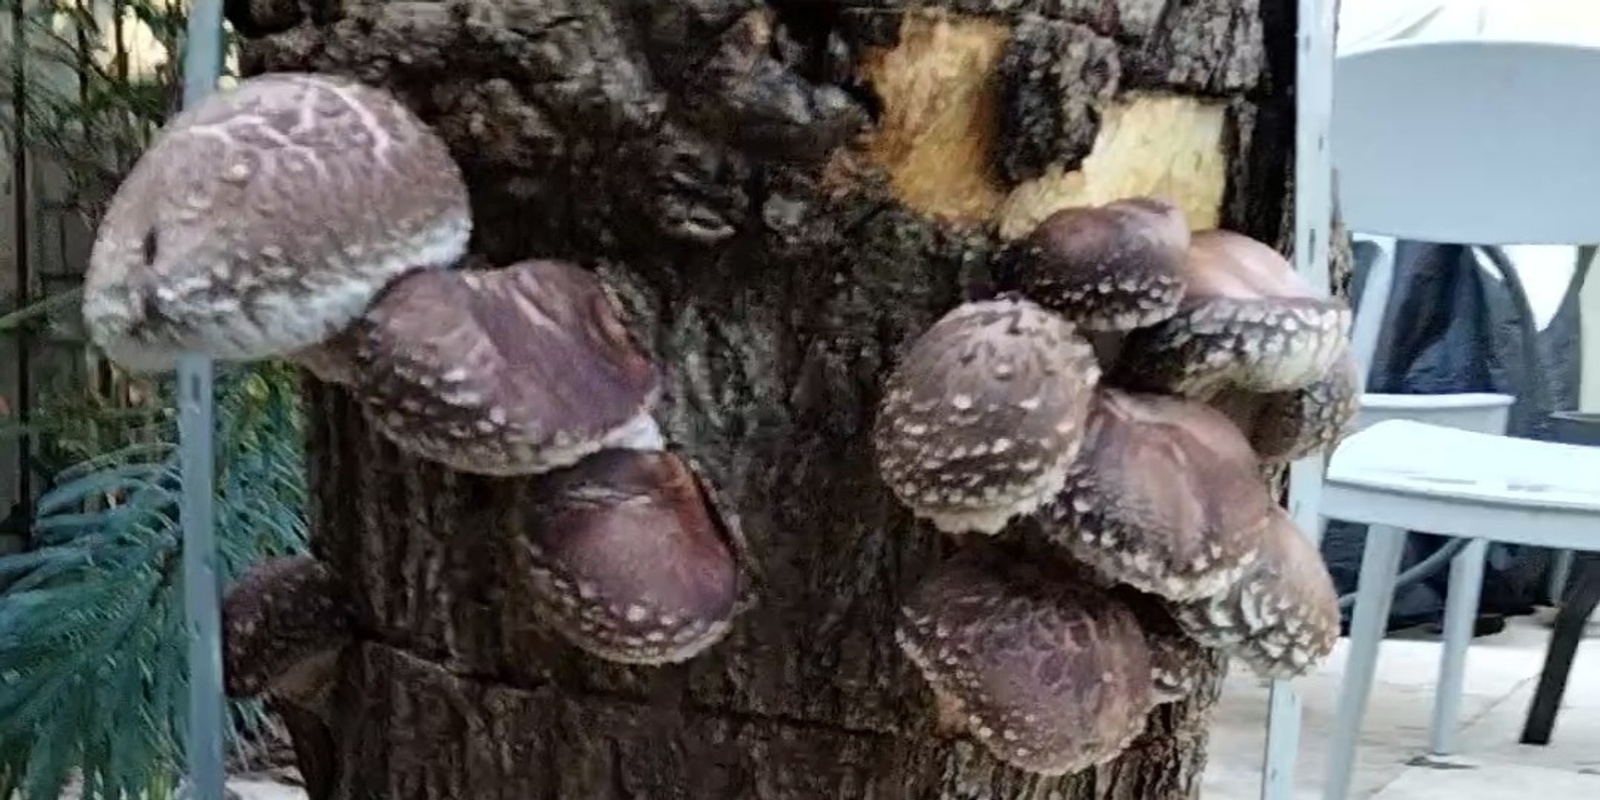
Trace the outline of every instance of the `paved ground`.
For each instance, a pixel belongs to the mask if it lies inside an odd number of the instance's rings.
[[[1376,686],[1368,708],[1351,800],[1594,800],[1600,797],[1600,638],[1589,638],[1581,647],[1551,745],[1543,748],[1516,744],[1543,659],[1549,632],[1528,619],[1517,619],[1504,633],[1475,640],[1469,654],[1459,753],[1468,768],[1446,769],[1407,766],[1407,761],[1424,752],[1440,649],[1436,641],[1391,639],[1382,648]],[[1206,800],[1253,800],[1258,797],[1267,691],[1253,675],[1232,674],[1214,724],[1211,761],[1202,796]],[[1319,672],[1298,681],[1306,711],[1295,800],[1318,800],[1325,767],[1326,732],[1331,730],[1344,656],[1342,646]]]

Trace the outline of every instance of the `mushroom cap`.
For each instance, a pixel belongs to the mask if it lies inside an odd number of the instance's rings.
[[[1145,631],[1151,654],[1153,691],[1153,700],[1159,704],[1195,699],[1209,680],[1221,671],[1218,653],[1203,646],[1175,627],[1171,630],[1152,631],[1147,625]]]
[[[1303,389],[1293,391],[1257,394],[1234,388],[1224,390],[1211,400],[1211,404],[1229,416],[1247,435],[1255,452],[1267,464],[1287,463],[1333,447],[1341,440],[1358,411],[1363,383],[1353,357],[1346,350],[1327,374]]]
[[[561,261],[527,261],[496,270],[418,271],[396,282],[349,332],[357,382],[354,388],[374,426],[405,451],[464,472],[501,476],[535,474],[577,463],[583,457],[607,447],[653,450],[665,445],[650,412],[659,396],[659,373],[625,327],[609,290],[594,273]]]
[[[1301,389],[1322,378],[1346,349],[1351,317],[1349,306],[1340,299],[1324,297],[1302,279],[1287,260],[1270,247],[1234,232],[1216,230],[1194,233],[1183,273],[1188,289],[1178,313],[1162,323],[1130,333],[1113,372],[1114,384],[1135,390],[1168,392],[1204,399],[1230,385],[1261,393]]]
[[[1061,209],[1048,217],[1024,240],[1012,258],[1017,288],[1028,298],[1061,314],[1088,331],[1126,331],[1159,323],[1176,313],[1186,288],[1181,271],[1190,243],[1190,230],[1181,210],[1166,200],[1140,197],[1123,199],[1103,206]]]
[[[461,173],[442,140],[392,94],[341,77],[278,72],[247,79],[231,90],[218,92],[172,120],[118,188],[99,227],[84,282],[83,313],[90,336],[114,361],[134,370],[169,370],[182,352],[199,352],[221,360],[253,360],[284,356],[321,341],[354,321],[390,281],[412,269],[449,266],[465,253],[471,229],[467,190]]]
[[[1264,525],[1276,507],[1260,475],[1259,463],[1246,438],[1225,415],[1199,402],[1166,396],[1135,394],[1102,386],[1090,415],[1085,447],[1070,469],[1062,493],[1039,513],[1045,537],[1074,557],[1111,580],[1170,599],[1187,599],[1210,595],[1231,585],[1255,557]]]
[[[1013,562],[969,548],[938,568],[913,591],[903,607],[896,636],[898,644],[932,687],[944,717],[965,718],[967,730],[1000,760],[1025,771],[1047,775],[1069,774],[1112,759],[1143,731],[1148,711],[1153,707],[1150,654],[1137,617],[1112,596],[1073,580],[1070,574],[1048,573],[1033,565]]]
[[[1012,296],[963,304],[944,316],[915,341],[888,379],[874,428],[875,451],[881,476],[901,502],[943,531],[997,533],[1015,516],[1031,513],[1061,489],[1067,466],[1079,450],[1092,390],[1101,375],[1092,350],[1067,321],[1029,301]]]
[[[324,564],[309,556],[270,558],[251,567],[228,591],[221,610],[224,647],[224,686],[228,697],[250,697],[267,690],[304,689],[302,684],[313,683],[322,657],[336,652],[352,638],[352,617],[334,573]]]
[[[1341,633],[1337,593],[1318,549],[1296,526],[1287,513],[1278,508],[1264,533],[1258,558],[1231,588],[1215,596],[1173,606],[1174,616],[1187,634],[1203,645],[1217,648],[1244,661],[1263,677],[1293,678],[1310,670],[1330,653]]]
[[[693,470],[674,453],[606,449],[567,468],[549,473],[534,483],[532,518],[514,554],[535,607],[550,626],[576,646],[603,659],[626,664],[661,664],[681,662],[694,657],[726,636],[740,607],[741,579],[735,548],[738,537],[734,520],[718,513]]]

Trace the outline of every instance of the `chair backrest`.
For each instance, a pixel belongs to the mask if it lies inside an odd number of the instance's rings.
[[[1350,230],[1417,240],[1474,244],[1576,244],[1600,241],[1600,49],[1571,44],[1472,40],[1391,43],[1340,55],[1336,63],[1331,141],[1341,210]]]

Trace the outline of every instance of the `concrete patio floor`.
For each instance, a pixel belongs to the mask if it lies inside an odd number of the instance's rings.
[[[1426,748],[1440,647],[1436,639],[1389,638],[1381,650],[1377,682],[1369,702],[1350,800],[1529,800],[1593,800],[1600,797],[1600,639],[1588,638],[1580,648],[1550,746],[1524,746],[1517,743],[1543,659],[1550,631],[1528,618],[1517,618],[1502,633],[1474,640],[1470,652],[1457,749],[1460,765],[1444,768],[1407,765]],[[1213,723],[1210,764],[1202,792],[1202,800],[1253,800],[1258,797],[1268,689],[1248,671],[1231,672]],[[1341,640],[1340,649],[1315,673],[1296,682],[1306,710],[1294,800],[1319,800],[1326,762],[1327,736],[1333,724],[1347,641]]]

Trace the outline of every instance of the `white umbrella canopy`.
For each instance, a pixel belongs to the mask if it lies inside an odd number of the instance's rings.
[[[1392,42],[1472,39],[1546,42],[1600,47],[1600,3],[1593,0],[1340,0],[1337,51],[1344,54]],[[1577,252],[1575,247],[1559,245],[1518,245],[1504,248],[1526,287],[1538,328],[1547,326],[1564,297],[1574,273]],[[1378,242],[1387,253],[1392,252],[1392,238],[1362,235],[1358,237]],[[1587,302],[1585,312],[1600,318],[1600,308]],[[1600,371],[1599,363],[1586,373]],[[1595,390],[1600,393],[1600,379]]]
[[[1341,0],[1337,46],[1341,52],[1402,40],[1484,38],[1600,45],[1600,4],[1590,0]]]

